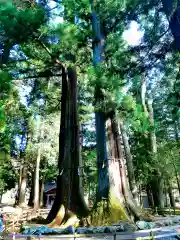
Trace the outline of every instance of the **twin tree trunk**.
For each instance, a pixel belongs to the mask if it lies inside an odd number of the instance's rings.
[[[73,212],[79,216],[86,216],[88,213],[88,209],[84,199],[83,191],[83,187],[81,183],[81,178],[82,170],[83,169],[79,168],[80,162],[80,155],[79,148],[80,150],[79,133],[78,111],[77,108],[77,77],[75,68],[70,68],[66,69],[62,66],[62,86],[61,109],[61,119],[59,141],[59,159],[58,163],[59,173],[57,180],[57,188],[55,201],[49,214],[47,219],[50,223],[57,215],[61,205],[65,206],[66,214],[71,216]]]

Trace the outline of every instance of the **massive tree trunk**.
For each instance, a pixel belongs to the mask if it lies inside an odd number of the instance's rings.
[[[79,128],[77,108],[77,81],[76,70],[73,68],[67,68],[69,69],[62,68],[62,86],[61,109],[61,121],[59,141],[60,146],[59,153],[59,160],[58,165],[59,171],[59,175],[57,179],[57,188],[56,197],[54,203],[50,212],[47,219],[50,222],[56,217],[61,206],[65,209],[65,213],[60,216],[60,223],[68,216],[75,217],[74,213],[80,216],[84,216],[88,214],[88,209],[84,200],[83,189],[81,185],[80,176],[82,172],[79,167]]]
[[[128,220],[129,218],[127,213],[125,209],[124,200],[124,187],[125,189],[124,176],[121,172],[120,164],[119,160],[121,157],[110,159],[108,160],[107,148],[106,143],[106,115],[104,111],[101,107],[101,105],[105,99],[101,90],[101,83],[99,78],[99,83],[96,84],[95,89],[95,105],[96,109],[95,113],[96,127],[97,156],[98,178],[97,201],[101,207],[102,200],[105,199],[109,207],[109,214],[107,215],[108,223],[116,221],[120,219],[123,220]],[[105,36],[103,34],[100,23],[100,20],[96,13],[94,4],[94,0],[91,0],[91,6],[92,14],[91,21],[92,19],[93,39],[93,61],[95,69],[100,63],[104,61]],[[113,156],[115,156],[115,142],[110,140],[110,145],[112,144],[114,145],[109,148],[112,149],[111,154]],[[103,218],[101,222],[97,222],[100,224],[104,223],[105,216],[103,213]],[[101,217],[100,213],[98,215],[98,219],[102,218]],[[111,139],[113,135],[109,134],[109,138]],[[100,212],[106,212],[108,211],[102,211],[102,208]]]
[[[124,147],[125,154],[126,158],[126,162],[128,174],[128,177],[130,189],[132,193],[133,197],[138,204],[138,190],[136,184],[135,178],[133,165],[133,161],[130,149],[130,147],[127,134],[125,129],[124,128],[123,123],[120,123],[120,128],[122,136]]]
[[[71,116],[70,120],[71,130],[71,159],[72,165],[74,169],[73,174],[72,189],[73,187],[72,197],[72,201],[74,205],[73,207],[76,213],[81,216],[86,216],[88,212],[88,210],[87,205],[84,198],[84,191],[82,183],[82,176],[83,174],[82,163],[80,155],[80,151],[79,126],[78,105],[77,106],[78,100],[78,99],[77,76],[75,68],[69,68],[68,71],[68,78],[70,81],[71,104]]]

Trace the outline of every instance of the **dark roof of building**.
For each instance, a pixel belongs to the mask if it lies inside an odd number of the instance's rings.
[[[54,182],[50,182],[52,183],[46,183],[44,187],[44,192],[46,193],[53,189],[56,189],[56,183]]]

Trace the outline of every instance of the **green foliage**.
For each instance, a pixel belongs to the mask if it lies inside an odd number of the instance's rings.
[[[162,176],[166,179],[173,179],[176,173],[176,171],[179,176],[180,170],[180,158],[179,143],[175,141],[170,141],[166,142],[161,142],[163,143],[159,144],[158,153],[158,166],[161,172]]]
[[[17,176],[15,172],[14,168],[11,161],[9,157],[6,153],[1,151],[0,154],[0,194],[4,193],[6,190],[10,190],[10,189],[15,187],[17,180]]]
[[[4,36],[4,41],[9,43],[13,45],[14,43],[18,44],[22,43],[28,39],[31,35],[36,33],[41,24],[45,23],[46,18],[45,17],[44,11],[39,5],[35,5],[37,6],[33,8],[22,8],[17,6],[11,1],[6,1],[6,3],[1,1],[0,6],[0,20],[1,28],[0,35]]]

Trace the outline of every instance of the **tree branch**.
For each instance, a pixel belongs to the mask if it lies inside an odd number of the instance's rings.
[[[47,46],[39,39],[38,40],[38,41],[40,44],[46,51],[51,57],[53,60],[54,58],[55,57]],[[60,59],[55,58],[55,62],[61,66],[62,67],[64,67],[63,63],[59,60]]]
[[[42,76],[44,75],[30,76],[29,76],[17,79],[13,79],[13,81],[22,81],[28,79],[42,78],[51,77],[58,77],[63,75],[61,74],[58,74],[54,75],[47,75],[49,76],[46,75]]]

